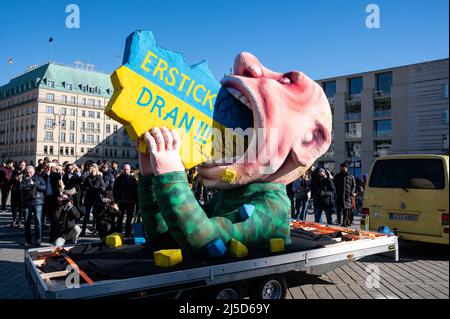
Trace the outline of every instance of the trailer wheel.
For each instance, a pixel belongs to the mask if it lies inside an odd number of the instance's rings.
[[[282,276],[271,276],[260,279],[252,284],[250,288],[250,298],[253,299],[275,299],[273,300],[283,299],[286,297],[287,289],[286,279]]]
[[[238,285],[222,285],[209,291],[208,295],[210,295],[208,297],[212,299],[226,299],[235,300],[244,298],[243,293],[243,288]]]

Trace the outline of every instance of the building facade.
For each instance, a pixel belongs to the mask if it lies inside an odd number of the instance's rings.
[[[37,160],[47,156],[51,159],[58,159],[61,164],[65,161],[74,162],[82,162],[89,159],[94,161],[106,159],[130,163],[134,166],[137,162],[137,156],[136,149],[121,124],[106,116],[104,110],[113,93],[113,88],[108,74],[84,70],[52,63],[48,63],[18,76],[0,88],[0,160],[4,163],[7,159],[18,160],[24,159],[35,164]]]
[[[320,80],[317,81],[323,88],[329,100],[333,113],[333,143],[327,153],[316,164],[335,172],[339,171],[339,164],[346,160],[352,162],[350,171],[357,176],[368,173],[373,162],[377,157],[392,154],[448,154],[449,122],[449,101],[448,97],[449,75],[449,59],[434,61]]]

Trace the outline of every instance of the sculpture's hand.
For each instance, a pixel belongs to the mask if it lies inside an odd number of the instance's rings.
[[[139,150],[137,150],[137,151],[139,155],[139,165],[140,173],[144,176],[149,176],[153,175],[153,173],[152,169],[149,155],[139,152]],[[138,142],[136,146],[138,149]]]
[[[176,130],[169,131],[167,128],[163,127],[162,129],[156,128],[151,129],[150,132],[145,133],[144,138],[150,150],[150,161],[152,170],[155,175],[160,175],[166,173],[177,171],[184,171],[185,167],[182,163],[179,151],[180,151],[180,136]]]

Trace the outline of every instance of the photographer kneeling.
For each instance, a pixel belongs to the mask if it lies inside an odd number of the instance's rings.
[[[81,232],[81,227],[75,223],[82,217],[80,211],[74,204],[73,199],[66,194],[64,194],[60,196],[59,195],[58,200],[60,204],[60,210],[58,222],[59,222],[59,238],[57,238],[55,245],[60,247],[64,245],[67,241],[75,244]]]
[[[107,196],[104,200],[105,205],[103,209],[98,211],[99,212],[96,218],[96,229],[98,234],[101,239],[105,239],[107,235],[118,231],[117,224],[121,217],[121,213],[117,204],[111,198],[111,196]]]

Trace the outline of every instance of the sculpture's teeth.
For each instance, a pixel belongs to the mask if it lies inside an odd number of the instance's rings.
[[[240,92],[237,90],[233,88],[230,87],[226,89],[235,97],[235,98],[239,100],[242,96],[241,92]]]
[[[241,96],[240,101],[247,106],[248,106],[248,101],[246,97],[245,96]]]

